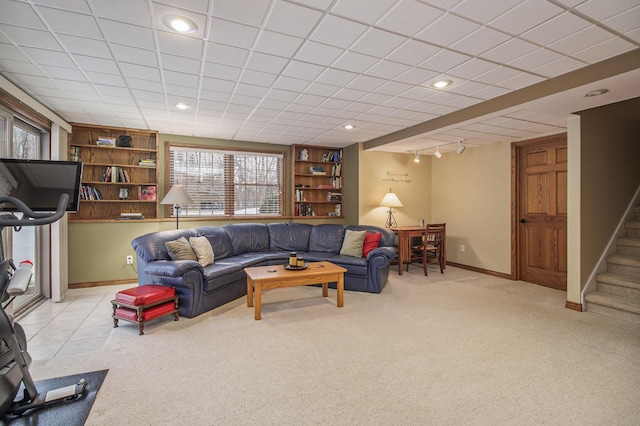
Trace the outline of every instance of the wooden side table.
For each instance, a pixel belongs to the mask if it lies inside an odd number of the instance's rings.
[[[139,335],[144,335],[144,324],[149,321],[167,316],[173,314],[177,322],[179,318],[179,313],[178,298],[173,287],[152,284],[137,287],[121,291],[116,294],[116,298],[112,301],[114,328],[118,327],[118,320],[123,320],[138,323]]]

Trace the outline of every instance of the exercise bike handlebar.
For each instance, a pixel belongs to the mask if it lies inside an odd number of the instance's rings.
[[[0,227],[10,227],[15,226],[19,227],[24,226],[34,226],[50,224],[56,222],[64,216],[70,197],[69,195],[65,193],[60,196],[56,211],[54,212],[35,212],[29,208],[26,204],[17,198],[6,196],[0,196],[0,203],[12,203],[23,215],[22,219],[11,215],[0,216]]]

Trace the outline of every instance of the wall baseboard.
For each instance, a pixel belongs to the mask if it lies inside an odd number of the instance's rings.
[[[128,284],[137,285],[137,280],[132,280],[124,280],[102,281],[91,282],[73,283],[69,283],[68,288],[71,289],[92,288],[95,287],[108,286]]]
[[[445,264],[455,267],[472,271],[501,278],[506,279],[513,280],[510,274],[502,273],[466,265],[448,261]]]
[[[573,310],[580,312],[584,311],[583,310],[582,304],[580,303],[568,301],[566,301],[565,308]]]

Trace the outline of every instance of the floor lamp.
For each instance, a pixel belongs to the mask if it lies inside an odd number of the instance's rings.
[[[192,204],[193,202],[183,186],[177,185],[172,187],[166,194],[160,204],[173,204],[174,206],[176,218],[176,229],[180,228],[179,227],[179,216],[180,204]]]
[[[391,192],[391,188],[389,193],[385,194],[380,204],[381,206],[389,208],[388,213],[388,217],[385,226],[388,228],[394,228],[398,225],[392,212],[394,212],[393,207],[403,207],[401,202],[395,193]]]

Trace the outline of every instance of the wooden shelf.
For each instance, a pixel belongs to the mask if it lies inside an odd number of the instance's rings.
[[[292,215],[296,217],[316,217],[320,218],[335,217],[343,217],[342,209],[343,197],[342,189],[343,185],[342,180],[343,149],[338,148],[302,145],[293,145],[291,149],[293,182],[292,187]],[[310,168],[317,168],[326,174],[317,174],[310,172]],[[304,149],[308,153],[308,159],[300,159]]]
[[[146,220],[158,218],[158,200],[142,200],[137,197],[140,189],[147,186],[154,187],[157,193],[158,173],[157,166],[139,166],[140,159],[151,159],[157,162],[158,142],[158,132],[152,131],[81,124],[72,124],[72,133],[68,135],[68,150],[71,161],[75,160],[73,154],[77,151],[83,166],[82,184],[87,192],[87,197],[93,196],[94,199],[82,199],[78,213],[70,213],[70,221],[114,221],[123,213],[141,213]],[[131,136],[131,147],[105,146],[97,145],[96,141],[101,137],[115,138],[116,142],[121,134]],[[104,181],[108,168],[118,173],[117,180]],[[119,199],[122,192],[127,192],[127,199]],[[119,176],[121,169],[123,176]]]

